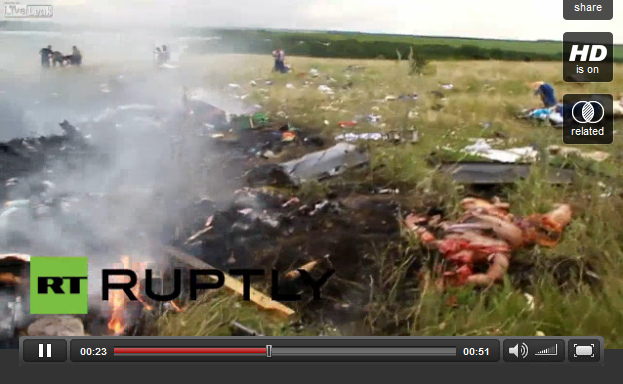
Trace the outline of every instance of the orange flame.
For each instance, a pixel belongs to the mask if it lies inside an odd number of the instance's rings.
[[[184,310],[176,304],[174,303],[176,302],[172,301],[170,303],[172,307],[175,311],[179,313],[179,312],[183,312]]]
[[[124,333],[126,325],[125,318],[126,297],[122,291],[116,290],[112,292],[112,297],[109,304],[112,310],[111,317],[108,323],[109,330],[113,332],[114,335],[120,335]],[[130,264],[130,260],[129,256],[123,256],[122,261],[123,269],[128,268]],[[115,282],[119,283],[123,281],[119,277],[115,276]]]
[[[121,335],[125,332],[126,326],[125,316],[128,299],[123,292],[119,290],[116,290],[111,293],[112,296],[109,305],[111,308],[111,316],[108,325],[109,330],[115,335]],[[126,269],[130,269],[137,272],[140,276],[147,266],[147,263],[131,263],[130,256],[122,256],[122,264],[121,268]],[[132,291],[147,311],[148,310],[153,310],[152,306],[145,302],[140,293],[141,290],[140,277],[138,283],[133,287]],[[172,308],[177,312],[183,312],[184,310],[172,301],[170,303]],[[123,278],[116,276],[115,279],[117,283],[123,282]]]

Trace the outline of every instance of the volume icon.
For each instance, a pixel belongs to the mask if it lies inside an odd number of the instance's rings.
[[[528,356],[529,351],[528,346],[524,343],[522,343],[521,346],[517,344],[513,347],[509,348],[509,354],[511,354],[515,356],[516,357],[520,357],[524,359]]]

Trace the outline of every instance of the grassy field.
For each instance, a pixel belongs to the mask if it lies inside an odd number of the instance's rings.
[[[447,158],[460,159],[456,152],[475,138],[505,137],[499,148],[536,144],[543,149],[552,144],[563,145],[560,130],[514,118],[521,108],[537,107],[540,103],[527,86],[526,82],[542,80],[553,84],[560,99],[566,93],[613,93],[616,98],[623,89],[623,65],[615,65],[615,81],[582,85],[561,82],[561,63],[460,62],[432,62],[422,77],[409,77],[407,64],[390,61],[323,60],[291,57],[294,74],[270,75],[271,61],[264,56],[218,56],[199,59],[194,64],[205,67],[205,86],[227,90],[229,83],[241,84],[236,92],[247,96],[247,101],[257,102],[275,118],[289,121],[295,126],[319,129],[329,136],[346,131],[336,126],[338,122],[373,113],[382,116],[377,124],[362,123],[347,131],[366,132],[418,129],[421,138],[417,144],[376,144],[368,146],[374,161],[369,176],[378,186],[399,187],[402,194],[435,196],[452,210],[467,191],[432,172],[425,158],[434,151]],[[576,214],[559,246],[549,249],[538,247],[514,253],[515,260],[526,258],[538,262],[561,258],[581,266],[592,265],[598,277],[598,283],[590,285],[571,280],[566,288],[554,283],[553,272],[545,269],[524,292],[514,288],[510,281],[480,292],[467,288],[440,293],[425,282],[409,293],[410,300],[398,299],[398,292],[405,288],[404,271],[410,260],[387,261],[382,250],[374,257],[386,279],[372,293],[366,315],[348,331],[336,330],[330,322],[301,332],[284,321],[275,320],[232,297],[220,294],[193,303],[184,313],[167,315],[160,320],[158,333],[165,335],[228,335],[227,325],[234,319],[267,335],[328,334],[357,335],[381,335],[393,328],[392,335],[603,335],[608,348],[623,348],[623,212],[622,120],[615,124],[614,144],[601,146],[576,146],[583,150],[599,149],[612,154],[604,163],[565,159],[581,175],[578,182],[566,187],[556,187],[544,182],[541,176],[548,161],[562,161],[547,157],[534,167],[533,176],[504,190],[500,196],[510,202],[512,212],[521,215],[549,210],[555,202],[571,203]],[[385,101],[386,96],[415,93],[421,97],[416,101]],[[297,76],[313,68],[321,74],[316,79]],[[317,88],[325,84],[334,90],[334,95],[325,94]],[[442,91],[447,98],[443,101],[431,95],[430,91]],[[455,306],[447,305],[448,294],[459,298]],[[453,90],[441,89],[440,84],[453,84]],[[359,70],[346,70],[350,65],[365,66]],[[533,306],[528,303],[526,292],[534,297]],[[263,78],[254,88],[248,82]],[[264,84],[269,79],[275,82],[270,86]],[[491,123],[488,129],[480,123]]]

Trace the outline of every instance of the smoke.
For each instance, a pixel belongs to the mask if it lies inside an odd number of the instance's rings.
[[[68,160],[62,157],[49,162],[44,170],[20,180],[10,189],[9,198],[29,200],[5,217],[6,223],[0,226],[4,239],[0,244],[0,253],[14,252],[52,256],[88,256],[90,269],[89,292],[99,297],[101,269],[113,267],[120,262],[122,255],[131,255],[133,262],[163,263],[162,255],[153,252],[152,243],[169,240],[180,211],[186,205],[205,196],[209,187],[225,183],[219,173],[211,171],[211,163],[205,161],[211,149],[187,139],[182,145],[183,160],[175,158],[180,145],[175,137],[180,131],[183,87],[198,87],[204,74],[200,67],[191,65],[170,70],[155,70],[153,63],[153,45],[166,44],[176,50],[176,40],[172,36],[123,32],[116,33],[48,34],[0,34],[3,50],[11,57],[2,59],[0,64],[7,72],[0,74],[0,131],[4,140],[27,136],[61,134],[59,123],[66,120],[78,127],[95,150],[85,159]],[[84,55],[84,66],[80,68],[61,68],[41,71],[38,50],[49,44],[67,51],[76,44]],[[213,90],[203,94],[213,104],[240,112],[242,108]],[[206,167],[197,175],[199,166]]]

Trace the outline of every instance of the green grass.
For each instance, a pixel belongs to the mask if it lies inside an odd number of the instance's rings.
[[[395,252],[380,250],[372,256],[382,278],[373,284],[366,316],[350,330],[331,331],[345,335],[604,335],[607,348],[623,348],[623,210],[622,121],[616,121],[614,144],[601,146],[576,146],[582,150],[604,150],[612,155],[602,163],[572,158],[546,157],[534,167],[531,177],[503,190],[500,197],[510,201],[513,214],[524,215],[548,211],[554,203],[565,202],[574,207],[574,220],[565,231],[562,242],[554,248],[533,247],[513,254],[514,262],[531,262],[538,271],[527,288],[519,289],[510,276],[504,284],[481,291],[466,288],[440,292],[426,279],[427,269],[416,276],[409,270],[415,260],[431,257],[412,239]],[[386,61],[360,61],[290,58],[296,73],[315,68],[337,81],[328,83],[326,76],[306,80],[294,74],[269,75],[271,60],[260,56],[221,56],[217,58],[204,58],[194,63],[206,67],[206,77],[221,79],[222,83],[239,82],[243,87],[242,93],[252,93],[272,116],[286,115],[295,126],[318,129],[329,137],[348,130],[337,127],[337,122],[352,119],[355,115],[373,113],[383,116],[379,124],[361,123],[351,131],[366,132],[417,129],[421,135],[418,144],[375,143],[367,145],[372,157],[372,169],[366,177],[377,185],[399,187],[402,194],[430,198],[457,214],[457,202],[468,192],[432,170],[428,162],[430,153],[436,151],[439,158],[458,160],[457,151],[468,143],[470,138],[491,138],[502,132],[507,138],[498,147],[512,147],[535,143],[542,149],[553,144],[562,145],[561,132],[550,127],[516,119],[514,114],[522,108],[539,106],[525,82],[541,80],[554,84],[559,98],[566,93],[617,93],[623,89],[623,66],[616,65],[613,83],[580,85],[561,82],[560,65],[556,63],[460,62],[435,62],[435,75],[409,78],[407,65]],[[160,321],[160,333],[167,335],[228,335],[228,324],[234,319],[266,334],[281,335],[301,334],[297,328],[241,303],[239,298],[228,296],[194,303],[186,313],[169,315]],[[575,167],[579,180],[571,186],[558,187],[542,181],[548,164]],[[578,266],[579,276],[570,278],[562,288],[555,274],[556,265],[563,261]],[[320,196],[328,187],[323,183],[309,183],[301,192],[307,196]],[[421,95],[420,100],[382,102],[386,96],[414,92]],[[590,286],[580,280],[590,265],[599,278],[598,283]],[[305,327],[307,334],[327,334],[331,322]],[[250,87],[247,82],[257,77],[271,78],[273,86]],[[319,92],[317,86],[326,83],[336,91],[333,97]],[[364,65],[367,69],[345,75],[347,65]],[[446,95],[446,102],[437,101],[429,92],[440,90]],[[455,89],[448,91],[439,88],[438,83],[453,83]],[[534,297],[534,306],[527,305],[526,292]],[[354,82],[352,88],[340,89],[347,80]],[[491,122],[491,128],[483,129],[481,122]],[[293,83],[296,89],[286,89],[286,83]],[[453,297],[456,303],[450,306],[448,300]]]

